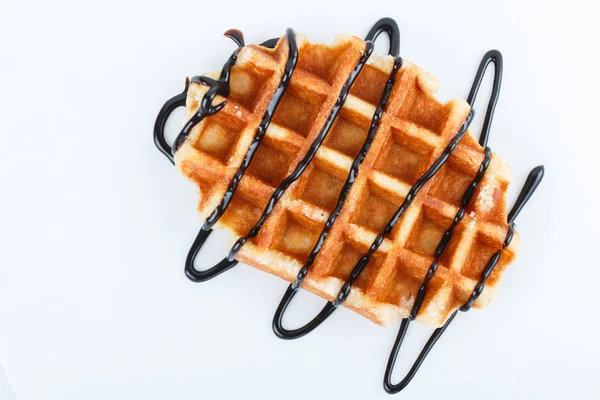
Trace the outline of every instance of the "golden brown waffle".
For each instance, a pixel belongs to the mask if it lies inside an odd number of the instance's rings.
[[[470,107],[466,102],[453,100],[443,105],[432,96],[438,88],[437,80],[404,59],[371,149],[365,159],[345,204],[302,286],[328,300],[333,300],[352,269],[400,205],[413,184],[435,161],[466,120]],[[322,147],[301,177],[284,194],[258,235],[243,246],[236,259],[293,282],[320,234],[327,217],[334,207],[353,160],[359,152],[395,60],[373,54],[353,85],[342,109]],[[237,237],[246,235],[259,218],[273,191],[301,160],[328,117],[343,85],[365,49],[365,41],[352,36],[338,36],[332,45],[312,44],[298,34],[299,59],[288,89],[275,113],[264,139],[227,210],[217,225],[229,229]],[[379,324],[386,325],[409,314],[417,291],[433,259],[436,247],[458,210],[462,196],[484,158],[484,151],[468,131],[442,169],[424,186],[392,232],[384,241],[354,285],[345,305]],[[288,47],[284,37],[274,49],[253,45],[242,48],[231,74],[231,91],[224,109],[199,123],[175,155],[176,164],[184,174],[198,185],[200,196],[199,213],[206,218],[218,204],[240,164],[283,73]],[[509,182],[509,167],[494,154],[490,165],[440,261],[440,266],[428,287],[427,294],[417,319],[431,326],[441,326],[450,314],[467,301],[491,255],[501,248],[508,229],[504,196]],[[491,300],[502,272],[514,258],[519,242],[517,233],[502,256],[474,307],[482,307]],[[188,90],[186,119],[195,112],[207,88],[200,84],[192,84]],[[217,97],[215,105],[224,99]]]

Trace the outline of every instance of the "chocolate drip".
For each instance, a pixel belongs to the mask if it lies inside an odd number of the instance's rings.
[[[439,170],[446,162],[466,132],[471,122],[475,111],[471,109],[463,125],[458,133],[449,143],[444,150],[442,154],[434,163],[417,181],[409,191],[404,201],[393,216],[380,234],[375,239],[368,250],[354,267],[349,278],[343,286],[333,304],[340,305],[345,301],[353,284],[368,263],[370,258],[379,247],[383,241],[386,235],[390,233],[404,213],[412,203],[414,199],[422,188]]]
[[[227,37],[234,41],[238,46],[239,47],[243,47],[245,46],[245,42],[243,34],[240,30],[234,29],[228,29],[223,35]]]
[[[391,352],[386,369],[384,379],[384,388],[387,393],[394,394],[404,389],[414,377],[425,359],[433,347],[445,331],[456,315],[457,311],[454,311],[449,317],[443,326],[436,329],[430,337],[405,377],[400,383],[394,385],[391,381],[391,377],[397,357],[410,323],[412,320],[406,318],[402,320],[401,326],[397,337]]]
[[[308,257],[307,262],[298,275],[297,280],[293,285],[298,288],[322,247],[326,238],[337,218],[355,181],[358,176],[360,166],[364,160],[372,144],[379,126],[385,108],[393,87],[397,71],[402,67],[402,59],[398,56],[394,62],[393,68],[387,82],[380,102],[373,116],[367,137],[357,156],[353,162],[349,174],[338,199],[335,207],[329,216],[318,240]]]
[[[497,250],[491,257],[486,266],[482,272],[480,279],[475,286],[469,299],[459,310],[464,312],[469,311],[473,304],[479,297],[483,291],[485,287],[485,283],[488,278],[497,264],[501,256],[502,250]],[[510,223],[507,233],[502,249],[504,249],[509,245],[512,240],[515,225]]]
[[[464,217],[465,209],[470,202],[477,186],[483,177],[489,165],[491,154],[490,150],[486,146],[484,159],[471,183],[463,195],[460,208],[456,214],[451,224],[446,231],[436,249],[435,257],[420,287],[417,292],[414,304],[408,318],[404,318],[401,324],[398,335],[389,358],[384,377],[384,389],[391,394],[399,392],[409,384],[429,352],[455,316],[456,312],[451,315],[443,326],[435,330],[409,371],[402,381],[397,384],[391,383],[391,377],[397,356],[410,323],[416,318],[422,305],[430,281],[437,270],[439,259],[447,245],[456,226]],[[492,94],[484,122],[484,128],[480,136],[480,143],[487,143],[492,119],[499,93],[501,79],[495,79]],[[483,57],[472,85],[467,102],[473,106],[487,66],[493,59],[489,56],[495,51],[490,51]],[[501,68],[496,68],[496,78],[501,72]],[[502,59],[499,52],[495,60]]]

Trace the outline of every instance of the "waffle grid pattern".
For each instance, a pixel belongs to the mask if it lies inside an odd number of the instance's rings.
[[[305,288],[332,301],[354,266],[402,202],[412,185],[435,161],[466,119],[471,107],[464,101],[438,102],[433,96],[437,88],[435,79],[406,60],[398,74],[376,136],[343,208],[303,284]],[[287,190],[257,237],[245,245],[237,256],[239,260],[291,281],[305,262],[336,202],[351,165],[364,140],[393,63],[393,58],[373,55],[355,82],[342,110],[324,143],[302,177]],[[245,235],[258,219],[272,192],[301,159],[322,126],[341,88],[364,49],[365,41],[347,36],[338,37],[332,46],[312,44],[298,35],[299,61],[288,89],[234,198],[218,224],[233,231],[236,236]],[[467,133],[441,170],[420,192],[392,232],[384,241],[356,282],[345,305],[379,324],[387,324],[409,315],[417,291],[433,259],[436,247],[459,208],[462,195],[475,175],[484,156],[484,149]],[[227,105],[222,111],[199,124],[176,155],[177,166],[201,189],[200,213],[205,218],[218,203],[238,166],[281,76],[288,46],[283,38],[274,50],[253,46],[244,47],[232,71],[231,90]],[[440,266],[430,284],[418,319],[432,326],[441,326],[451,313],[467,301],[491,254],[501,247],[508,229],[504,199],[510,171],[496,155],[440,260]],[[501,261],[488,280],[485,290],[474,306],[481,307],[490,301],[502,270],[513,260],[518,243],[516,239],[503,253]],[[205,88],[193,84],[188,92],[188,117],[194,112]]]

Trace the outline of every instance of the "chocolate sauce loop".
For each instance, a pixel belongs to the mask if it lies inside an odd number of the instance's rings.
[[[405,377],[397,384],[393,384],[391,381],[391,377],[396,360],[401,346],[405,337],[409,325],[412,320],[408,318],[402,320],[401,326],[388,361],[383,382],[385,391],[390,394],[394,394],[399,392],[405,388],[412,380],[423,362],[433,347],[455,317],[458,311],[454,311],[442,327],[436,328],[421,351]]]
[[[165,136],[165,128],[168,118],[175,109],[185,106],[188,88],[189,86],[189,78],[186,78],[184,89],[183,91],[166,101],[159,112],[155,121],[153,133],[154,142],[156,146],[163,155],[165,155],[174,166],[175,163],[172,148],[167,142]]]
[[[479,140],[479,144],[483,147],[486,147],[488,141],[495,108],[497,104],[500,92],[503,70],[503,61],[502,54],[497,50],[489,50],[483,57],[478,68],[476,75],[467,100],[470,105],[474,104],[485,73],[490,63],[494,63],[495,69],[491,96],[488,105]]]
[[[197,270],[194,265],[197,256],[206,241],[212,232],[212,229],[204,230],[206,229],[200,229],[187,255],[185,265],[185,274],[192,282],[204,282],[226,271],[236,265],[238,261],[230,262],[223,260],[211,268],[204,270]]]
[[[388,54],[394,56],[398,56],[400,52],[400,31],[398,26],[395,20],[389,17],[385,17],[377,21],[366,36],[365,39],[366,40],[375,42],[378,36],[383,32],[387,34],[389,38],[389,49]]]
[[[288,40],[288,58],[279,84],[258,126],[254,137],[240,165],[228,187],[221,201],[205,221],[190,249],[185,264],[185,275],[194,282],[204,282],[228,270],[237,264],[236,260],[225,258],[213,267],[200,271],[195,268],[195,260],[211,232],[214,225],[226,211],[234,196],[241,180],[250,164],[260,145],[272,118],[288,86],[298,61],[298,49],[294,31],[289,27],[285,33]],[[244,42],[240,32],[231,30],[226,32],[227,36],[232,37],[239,44]],[[228,82],[228,76],[224,77],[222,73],[222,81]],[[205,77],[201,77],[204,81],[208,81]],[[229,91],[228,85],[225,90]]]
[[[451,238],[454,229],[464,217],[466,208],[470,202],[475,191],[479,183],[483,177],[491,161],[491,150],[486,146],[484,159],[481,164],[473,180],[466,190],[461,201],[461,206],[457,212],[450,226],[448,227],[436,249],[435,258],[430,266],[424,279],[420,287],[417,292],[411,312],[408,317],[403,319],[400,327],[399,332],[388,361],[384,378],[384,388],[387,392],[392,394],[400,391],[408,385],[418,370],[428,354],[455,316],[456,311],[451,315],[443,326],[435,330],[406,375],[398,384],[391,383],[391,375],[401,346],[409,326],[410,322],[414,320],[418,314],[424,300],[427,291],[428,285],[437,270],[439,264],[439,260]]]

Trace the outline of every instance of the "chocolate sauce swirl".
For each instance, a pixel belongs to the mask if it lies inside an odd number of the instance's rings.
[[[467,101],[470,105],[474,104],[486,71],[489,65],[493,62],[495,70],[492,87],[492,91],[486,112],[486,117],[482,126],[479,142],[482,147],[486,147],[488,140],[495,110],[498,100],[500,92],[503,72],[503,60],[501,52],[493,49],[488,51],[483,57],[478,68],[474,81],[467,99]]]

